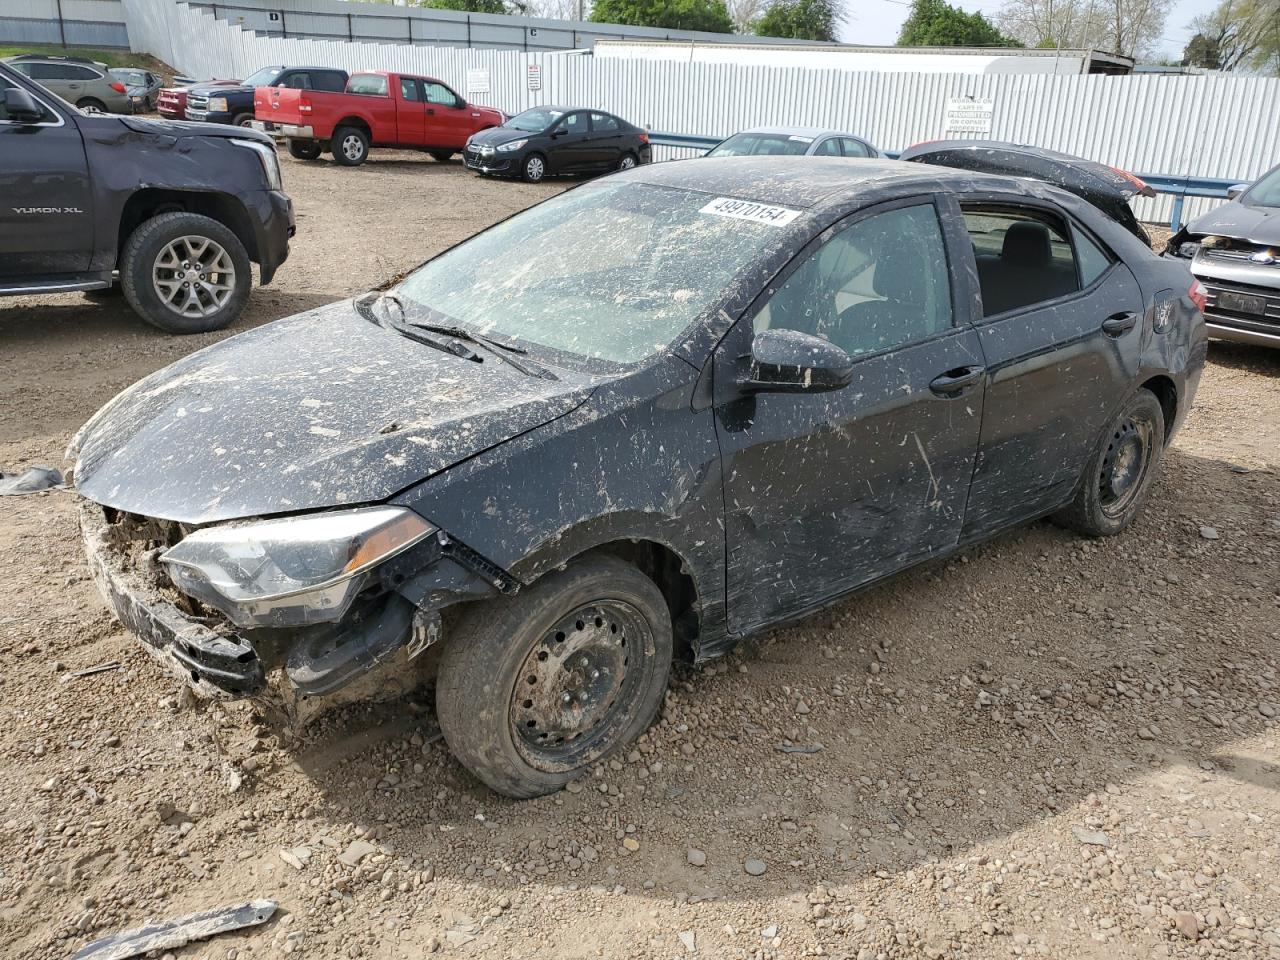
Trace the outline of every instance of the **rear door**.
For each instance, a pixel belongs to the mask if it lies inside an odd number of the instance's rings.
[[[423,79],[422,84],[426,106],[428,137],[425,145],[452,150],[461,150],[470,134],[475,131],[475,120],[472,116],[472,111],[465,101],[446,85],[436,80]]]
[[[407,146],[421,146],[428,142],[427,107],[423,100],[421,81],[414,77],[400,76],[396,90],[397,143]]]
[[[621,158],[623,147],[623,139],[621,126],[616,118],[611,115],[600,112],[591,112],[589,118],[591,131],[590,138],[591,147],[587,161],[595,168],[609,170],[617,166]]]
[[[0,104],[0,285],[53,280],[87,270],[93,253],[94,229],[89,171],[83,143],[74,119],[43,98],[33,95],[45,111],[45,120],[37,124],[20,124],[9,119],[6,107]],[[0,74],[0,92],[5,98],[16,85]]]
[[[991,194],[963,199],[956,209],[972,240],[964,255],[973,258],[982,306],[977,326],[989,376],[980,444],[963,536],[967,540],[1057,508],[1071,498],[1093,446],[1131,388],[1139,368],[1144,298],[1133,273],[1103,243],[1051,203]]]
[[[729,616],[733,632],[747,632],[954,546],[960,534],[982,417],[984,382],[977,336],[969,322],[968,303],[949,257],[935,198],[920,196],[882,204],[851,216],[814,240],[729,333],[715,354],[716,428],[723,456]],[[822,337],[843,348],[855,360],[853,381],[841,390],[817,394],[765,393],[743,396],[734,386],[754,334],[779,327]]]

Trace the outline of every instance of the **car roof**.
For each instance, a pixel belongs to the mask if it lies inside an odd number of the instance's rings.
[[[736,136],[744,134],[757,134],[781,136],[800,136],[816,138],[822,136],[839,136],[865,140],[863,136],[850,132],[820,127],[796,126],[761,126],[739,131],[731,136]]]
[[[761,156],[757,157],[705,157],[697,160],[645,165],[621,176],[653,184],[799,208],[813,207],[834,196],[847,197],[859,190],[915,183],[936,185],[954,183],[957,190],[979,181],[993,188],[1006,188],[1019,182],[1009,178],[893,160],[788,156]],[[1027,192],[1020,185],[1017,192]]]
[[[562,113],[585,111],[613,114],[608,111],[598,108],[579,106],[548,104],[528,108],[528,110],[539,110],[558,111]]]

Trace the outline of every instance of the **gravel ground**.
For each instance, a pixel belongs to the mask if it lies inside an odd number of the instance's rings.
[[[83,562],[69,493],[0,499],[0,956],[63,958],[90,939],[155,918],[263,896],[282,905],[270,924],[178,951],[184,956],[417,958],[429,953],[488,958],[1097,957],[1280,957],[1280,353],[1215,344],[1190,424],[1173,446],[1143,518],[1120,538],[1088,542],[1043,523],[1021,528],[949,561],[927,566],[751,644],[708,670],[677,668],[661,721],[633,748],[557,796],[516,804],[485,791],[450,758],[421,705],[344,709],[290,741],[243,705],[192,705],[106,613]],[[256,292],[238,330],[375,286],[477,228],[561,188],[481,181],[426,159],[384,152],[359,171],[286,161],[286,181],[299,207],[299,239],[275,286]],[[222,335],[177,339],[150,331],[123,306],[70,296],[0,304],[0,465],[57,463],[71,432],[120,387]],[[77,678],[74,672],[111,661],[120,668]]]

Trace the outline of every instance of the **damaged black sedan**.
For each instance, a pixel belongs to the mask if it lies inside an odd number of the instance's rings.
[[[205,694],[263,698],[303,711],[354,697],[391,697],[434,675],[439,723],[454,754],[493,789],[517,798],[549,793],[646,729],[660,707],[673,657],[707,660],[740,640],[901,570],[1044,515],[1094,537],[1123,531],[1143,505],[1166,445],[1189,411],[1205,357],[1205,330],[1192,281],[1182,264],[1156,257],[1129,231],[1080,198],[1036,182],[907,163],[804,158],[736,158],[645,167],[576,188],[503,221],[428,262],[396,287],[269,324],[187,357],[124,391],[82,428],[71,447],[91,569],[118,616],[161,661]]]

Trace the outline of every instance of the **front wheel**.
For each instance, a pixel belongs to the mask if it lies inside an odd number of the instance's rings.
[[[531,154],[525,161],[522,169],[523,177],[527,182],[536,183],[542,181],[546,174],[546,159],[540,154]]]
[[[288,150],[291,156],[298,160],[311,161],[318,159],[322,153],[320,143],[314,140],[306,140],[290,139],[288,143]]]
[[[549,575],[514,597],[483,604],[464,616],[444,652],[437,683],[437,712],[442,731],[453,754],[492,789],[514,798],[530,798],[559,790],[609,753],[638,737],[655,718],[666,688],[673,648],[670,612],[656,584],[636,568],[614,557],[588,557]]]
[[[238,127],[251,127],[256,115],[252,113],[242,113],[234,116],[232,124]]]
[[[128,302],[143,319],[166,332],[183,334],[213,331],[229,326],[239,316],[249,296],[251,281],[249,257],[242,243],[227,226],[206,216],[185,212],[163,213],[142,223],[126,241],[120,263],[121,286]]]
[[[1117,535],[1130,524],[1142,507],[1157,474],[1164,446],[1165,422],[1163,410],[1157,398],[1148,390],[1140,388],[1099,440],[1089,460],[1074,500],[1051,518],[1054,522],[1090,537]]]
[[[350,166],[357,166],[363,163],[367,158],[369,147],[369,138],[360,128],[350,127],[342,127],[334,132],[331,145],[334,160],[341,165]]]

